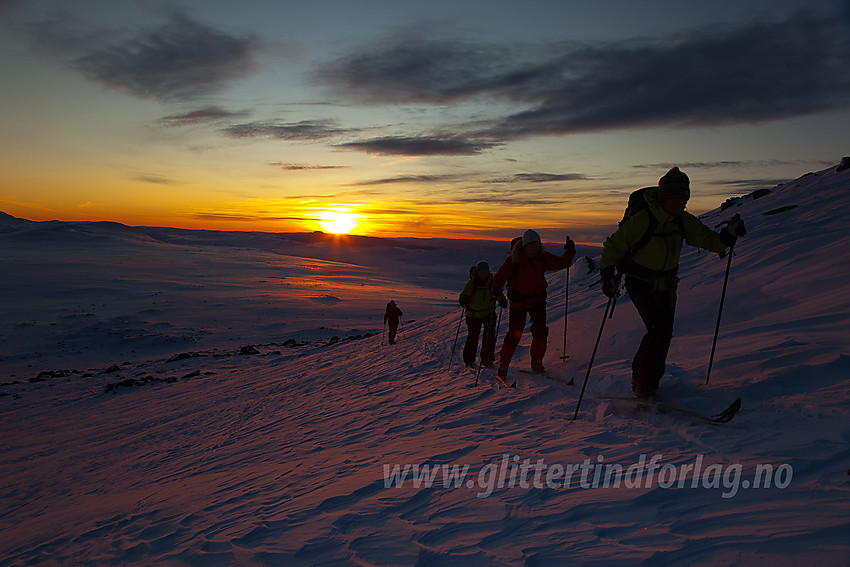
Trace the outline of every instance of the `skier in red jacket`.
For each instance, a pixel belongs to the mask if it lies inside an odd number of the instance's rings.
[[[513,355],[523,333],[527,317],[530,317],[531,324],[532,342],[530,351],[532,372],[544,373],[543,360],[547,346],[548,328],[546,324],[546,300],[548,283],[545,276],[546,271],[558,271],[570,266],[576,254],[575,243],[568,238],[564,247],[564,254],[560,257],[543,250],[540,238],[536,231],[529,229],[523,235],[522,239],[514,244],[510,255],[496,273],[493,282],[493,295],[501,293],[502,286],[508,281],[509,287],[507,296],[510,301],[509,329],[505,337],[500,354],[499,376],[505,379]]]

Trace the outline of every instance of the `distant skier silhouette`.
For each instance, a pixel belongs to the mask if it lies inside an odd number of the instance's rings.
[[[400,318],[403,314],[403,313],[392,299],[387,305],[384,317],[384,324],[388,326],[388,340],[389,344],[395,344],[395,340],[399,324]]]

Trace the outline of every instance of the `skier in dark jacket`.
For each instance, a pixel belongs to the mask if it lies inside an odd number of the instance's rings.
[[[643,195],[646,206],[631,217],[623,221],[617,231],[605,241],[600,263],[603,292],[611,299],[619,296],[620,275],[625,273],[625,287],[646,328],[646,332],[632,362],[632,389],[638,397],[653,398],[663,375],[673,331],[678,279],[677,272],[683,241],[693,246],[720,253],[736,243],[737,237],[746,233],[741,220],[733,221],[718,233],[705,226],[698,218],[684,210],[690,196],[689,177],[675,166],[659,180],[658,187],[645,188]],[[615,275],[615,266],[620,273]]]
[[[388,326],[388,340],[389,344],[395,344],[395,339],[399,324],[399,319],[403,314],[394,301],[392,300],[387,304],[384,319],[384,324]]]
[[[532,372],[544,373],[543,358],[547,349],[548,327],[546,323],[546,301],[548,284],[544,272],[561,270],[570,266],[575,256],[575,244],[568,238],[564,248],[564,253],[560,257],[543,250],[540,238],[536,231],[529,229],[523,235],[522,239],[514,244],[510,255],[496,273],[493,283],[494,293],[500,293],[503,285],[509,283],[508,299],[510,300],[509,327],[500,352],[500,362],[498,374],[502,379],[506,377],[515,350],[522,336],[527,318],[531,321],[532,342],[530,351]]]
[[[492,292],[492,285],[493,279],[487,262],[481,261],[471,271],[469,280],[459,295],[459,303],[465,308],[466,320],[468,331],[463,351],[463,359],[466,366],[470,367],[474,366],[479,337],[483,327],[483,332],[481,352],[481,366],[489,368],[493,367],[495,359],[496,329],[497,321],[495,307],[497,301],[501,307],[507,307],[507,300],[501,292],[494,296]]]

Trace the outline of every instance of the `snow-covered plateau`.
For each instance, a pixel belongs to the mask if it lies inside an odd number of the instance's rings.
[[[122,226],[114,223],[33,222],[4,215],[0,220],[0,563],[7,565],[603,565],[850,565],[850,224],[850,171],[830,168],[728,203],[701,217],[712,228],[738,212],[748,225],[733,257],[710,384],[704,384],[726,267],[719,255],[690,248],[682,255],[676,328],[658,400],[708,416],[740,397],[743,408],[729,424],[708,424],[697,416],[661,411],[613,398],[630,396],[630,363],[644,328],[625,295],[607,321],[576,421],[572,419],[606,304],[594,270],[600,249],[582,245],[567,278],[564,271],[549,273],[547,378],[519,371],[529,367],[527,330],[510,370],[519,387],[504,388],[487,368],[477,377],[458,358],[465,334],[456,297],[478,259],[498,266],[508,254],[508,242],[429,240],[200,231]],[[397,344],[388,346],[381,317],[390,298],[404,311]],[[568,296],[567,355],[563,361],[565,302]],[[508,325],[502,317],[499,344]]]

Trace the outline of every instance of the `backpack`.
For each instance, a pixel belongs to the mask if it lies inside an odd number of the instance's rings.
[[[645,192],[652,187],[644,187],[644,188],[633,191],[629,196],[626,209],[625,208],[623,219],[618,223],[619,227],[638,212],[646,208]]]
[[[505,293],[509,298],[511,293],[510,288],[510,284],[513,278],[517,275],[518,267],[515,262],[513,265],[513,270],[511,276],[507,279],[506,284],[506,289]],[[512,239],[510,243],[510,247],[509,254],[513,255],[513,250],[516,245],[522,241],[522,236],[517,236]]]
[[[647,204],[645,198],[645,192],[652,187],[645,187],[632,192],[629,197],[623,218],[617,225],[622,226],[626,221],[642,210],[647,209]],[[665,237],[671,235],[671,233],[654,234],[658,225],[658,221],[652,213],[648,211],[649,223],[648,229],[632,248],[630,252],[632,255],[646,245],[653,236],[660,236]],[[677,218],[678,233],[685,239],[685,229],[682,217]]]

